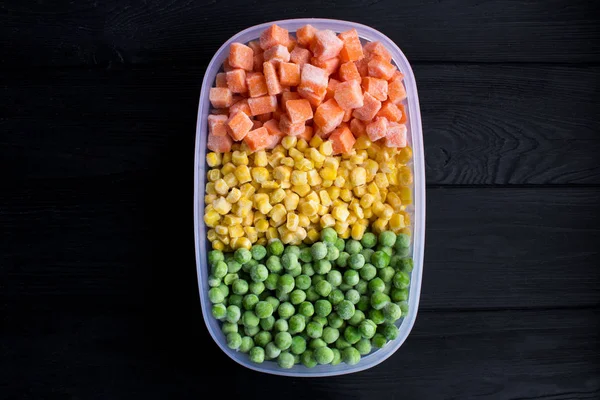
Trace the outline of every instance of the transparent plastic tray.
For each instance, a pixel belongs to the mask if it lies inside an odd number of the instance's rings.
[[[425,224],[425,185],[424,156],[421,121],[417,89],[413,72],[405,56],[395,43],[387,37],[373,28],[352,22],[337,20],[308,18],[274,21],[254,26],[237,33],[220,47],[208,66],[203,80],[200,96],[196,131],[194,193],[194,223],[197,273],[202,312],[208,330],[215,341],[224,353],[243,366],[258,371],[278,375],[301,377],[320,377],[346,374],[361,371],[372,367],[382,362],[392,355],[407,338],[414,324],[418,308],[422,278]],[[337,33],[355,28],[363,42],[380,41],[392,54],[394,63],[405,76],[404,81],[407,93],[405,107],[408,113],[408,141],[413,150],[412,168],[414,177],[413,196],[414,205],[409,208],[411,215],[412,242],[411,253],[414,263],[409,290],[409,313],[396,323],[399,327],[399,336],[383,348],[363,357],[358,364],[351,366],[341,363],[335,366],[321,365],[309,369],[301,365],[296,365],[291,369],[282,369],[274,361],[266,361],[261,364],[252,363],[246,354],[227,348],[225,335],[221,331],[219,322],[211,315],[211,304],[208,297],[209,286],[207,282],[209,273],[206,254],[211,249],[206,237],[206,227],[203,221],[206,168],[207,117],[210,109],[209,90],[214,84],[217,74],[228,55],[230,44],[234,42],[246,43],[259,37],[261,32],[272,24],[276,24],[292,32],[309,23],[318,29],[330,29]]]

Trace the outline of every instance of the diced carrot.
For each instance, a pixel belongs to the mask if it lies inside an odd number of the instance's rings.
[[[324,70],[330,75],[334,73],[338,69],[340,62],[340,61],[339,57],[329,58],[331,59],[324,60],[320,58],[312,57],[311,60],[311,64]]]
[[[368,64],[369,60],[367,58],[363,58],[359,60],[354,62],[361,77],[366,77],[369,75],[368,68]]]
[[[248,133],[244,139],[244,141],[252,152],[263,149],[266,149],[269,144],[269,134],[266,128],[260,126],[259,128],[252,130]]]
[[[407,98],[406,90],[401,78],[397,77],[392,79],[388,86],[389,87],[388,92],[389,98],[394,104],[398,104],[402,101]]]
[[[223,70],[226,72],[228,72],[234,69],[229,63],[229,61],[227,57],[223,63]]]
[[[250,108],[248,104],[248,100],[246,99],[242,99],[242,100],[234,104],[229,108],[230,114],[231,116],[239,111],[240,111],[244,113],[249,116],[252,116]]]
[[[282,88],[278,78],[274,64],[270,62],[263,62],[263,70],[269,95],[273,96],[278,94],[282,92]]]
[[[332,132],[328,140],[332,142],[333,152],[335,154],[348,153],[352,148],[356,140],[349,128],[345,124]]]
[[[343,47],[340,53],[340,57],[343,62],[353,61],[357,61],[363,57],[363,51],[361,43],[357,33],[356,29],[351,29],[350,31],[343,32],[338,35],[343,42]]]
[[[313,118],[314,123],[324,134],[328,134],[334,130],[341,123],[345,113],[344,111],[337,103],[334,99],[330,99],[322,104],[317,108]]]
[[[292,123],[287,115],[283,114],[280,119],[279,126],[280,130],[284,133],[288,135],[295,136],[301,135],[304,131],[304,126],[305,126],[304,122],[296,123]]]
[[[306,63],[310,62],[311,55],[310,51],[300,46],[297,46],[291,51],[290,56],[290,61],[294,63],[299,65],[301,69]]]
[[[305,128],[304,132],[300,135],[299,134],[298,139],[302,138],[308,142],[312,139],[313,135],[313,128],[314,127],[306,125]]]
[[[292,124],[302,123],[313,118],[313,112],[310,103],[305,99],[299,99],[297,100],[288,100],[286,104],[286,110],[287,114]]]
[[[276,135],[274,136],[284,137],[285,133],[282,132],[279,127],[279,123],[276,119],[271,119],[263,123],[263,127],[265,127],[268,131],[270,135]]]
[[[232,102],[232,93],[230,89],[226,88],[211,88],[209,92],[209,99],[214,108],[225,108],[230,106]]]
[[[227,136],[227,130],[226,125],[228,118],[226,115],[212,115],[212,114],[208,116],[208,121],[209,133],[216,136]]]
[[[282,107],[277,107],[275,111],[272,112],[272,118],[277,120],[279,121],[282,115],[286,114],[285,113],[281,108]]]
[[[279,80],[281,85],[288,86],[298,86],[300,83],[300,69],[299,65],[293,63],[283,62],[279,62]]]
[[[256,129],[262,127],[263,125],[263,123],[262,122],[257,120],[253,120],[253,128],[251,129]]]
[[[337,57],[342,49],[344,43],[337,36],[333,31],[329,30],[320,30],[315,33],[314,41],[310,47],[312,51],[314,56],[319,58],[325,60],[332,58]]]
[[[257,120],[263,123],[267,122],[268,121],[272,118],[272,113],[266,113],[262,114],[259,114],[253,117]]]
[[[211,108],[210,110],[210,114],[217,115],[224,115],[228,116],[229,114],[229,108]]]
[[[335,91],[335,89],[340,82],[337,80],[333,78],[330,78],[328,84],[326,93],[325,100],[328,100],[334,97]]]
[[[396,70],[396,68],[394,65],[382,58],[373,56],[368,63],[368,71],[370,76],[387,80],[391,78]]]
[[[267,145],[266,149],[273,149],[281,142],[282,138],[282,136],[275,135],[271,134],[270,133],[267,139]]]
[[[388,83],[386,80],[370,77],[366,77],[362,79],[361,85],[364,90],[369,93],[379,101],[385,101],[388,96]]]
[[[227,125],[229,128],[229,133],[235,141],[239,141],[243,139],[253,126],[252,120],[244,113],[239,111],[229,118]]]
[[[283,112],[287,111],[286,109],[286,105],[287,101],[292,100],[297,100],[301,98],[299,94],[295,92],[286,91],[281,94],[281,99],[279,103],[281,106]]]
[[[265,51],[263,55],[265,61],[273,61],[277,60],[278,61],[289,62],[290,58],[290,54],[286,46],[280,45],[275,45]]]
[[[248,91],[251,97],[258,97],[266,95],[268,91],[264,75],[259,72],[255,72],[257,73],[247,74],[246,81],[248,87]]]
[[[400,111],[402,115],[399,121],[398,122],[402,124],[405,124],[407,121],[408,120],[407,115],[405,108],[405,106],[401,103],[400,103],[396,105]]]
[[[207,148],[212,151],[220,153],[225,153],[231,151],[232,141],[231,137],[229,135],[221,136],[217,136],[209,133],[207,141]]]
[[[314,41],[315,37],[315,34],[318,30],[312,26],[308,24],[296,30],[296,35],[298,43],[302,46],[306,48],[310,47]]]
[[[277,107],[277,100],[276,96],[262,96],[260,97],[250,98],[247,100],[250,108],[251,114],[253,116],[261,114],[269,113],[275,111]]]
[[[280,45],[287,46],[289,38],[289,34],[287,30],[274,24],[261,33],[260,40],[260,46],[263,50],[267,50],[273,46],[280,44]]]
[[[359,119],[363,121],[369,121],[373,119],[381,107],[381,102],[375,98],[367,92],[364,95],[364,103],[362,107],[358,108],[353,111],[353,117]]]
[[[338,74],[341,80],[343,81],[356,80],[360,81],[361,77],[354,62],[349,61],[341,65],[340,65]]]
[[[222,72],[224,73],[217,73],[216,77],[216,81],[215,86],[218,87],[227,88],[226,73]]]
[[[249,47],[243,44],[239,43],[231,43],[230,48],[229,58],[228,60],[230,65],[235,68],[240,68],[249,71],[253,71],[253,58],[254,54],[253,50]]]
[[[255,55],[263,52],[263,50],[260,46],[260,42],[257,40],[252,40],[254,41],[250,41],[247,45],[253,50],[253,54]]]
[[[238,94],[239,95],[234,95],[232,96],[232,100],[231,104],[233,105],[239,102],[245,98],[240,95]]]
[[[369,123],[366,127],[366,132],[370,140],[374,142],[386,136],[388,126],[388,122],[387,118],[383,117],[377,117],[373,122]]]
[[[378,57],[388,62],[390,62],[392,58],[390,52],[386,49],[384,45],[377,41],[376,41],[365,44],[364,51],[368,58]]]
[[[363,93],[360,85],[360,81],[356,80],[351,80],[353,81],[348,81],[339,83],[336,87],[334,97],[336,101],[341,108],[345,110],[350,109],[359,108],[363,106]]]
[[[298,88],[298,93],[310,102],[312,106],[316,107],[322,102],[325,95],[328,83],[328,73],[322,69],[305,63],[301,73],[301,82]]]
[[[401,124],[390,122],[388,126],[387,132],[385,138],[385,146],[388,147],[398,148],[399,147],[406,147],[407,143],[407,129],[405,124]]]
[[[256,54],[256,52],[253,58],[253,70],[256,72],[263,72],[264,54],[265,53],[262,53]]]
[[[363,135],[366,135],[366,127],[364,122],[356,118],[352,118],[350,122],[350,129],[354,136],[357,138]]]
[[[239,68],[233,70],[226,73],[227,84],[232,93],[242,93],[247,92],[248,88],[246,82],[246,74],[244,70]]]
[[[391,122],[400,122],[403,114],[400,110],[395,104],[388,100],[383,102],[382,106],[380,110],[376,116],[385,117]]]
[[[345,112],[344,116],[342,120],[342,122],[348,122],[352,119],[352,115],[353,109],[349,108],[349,109],[344,110]]]

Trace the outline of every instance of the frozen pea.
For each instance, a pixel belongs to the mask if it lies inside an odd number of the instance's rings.
[[[336,265],[341,268],[346,268],[348,264],[348,262],[350,255],[346,252],[341,252],[339,256],[336,261]]]
[[[383,246],[378,246],[377,251],[381,251],[385,253],[391,258],[393,254],[393,251],[391,247]]]
[[[398,251],[398,249],[407,248],[410,246],[410,236],[406,234],[398,234],[394,245],[396,251]]]
[[[228,272],[231,273],[236,273],[240,271],[242,267],[242,264],[238,262],[238,261],[234,259],[231,259],[227,261],[228,268]]]
[[[299,333],[303,331],[304,330],[306,325],[306,321],[304,316],[300,314],[298,314],[291,317],[290,317],[288,325],[289,325],[289,332],[293,334]]]
[[[220,278],[224,278],[225,276],[228,272],[228,268],[227,264],[223,261],[218,261],[212,268],[212,274],[217,277]]]
[[[370,340],[366,338],[362,338],[354,345],[355,347],[362,356],[366,355],[370,353],[372,348]]]
[[[369,248],[370,249],[363,249],[361,252],[361,253],[365,259],[366,264],[367,263],[371,263],[371,258],[374,253],[374,250]]]
[[[382,348],[386,345],[387,341],[387,339],[380,333],[376,333],[373,337],[371,341],[373,347],[378,348]]]
[[[398,329],[395,325],[390,323],[386,323],[379,328],[381,334],[388,340],[394,340],[397,338],[398,334]]]
[[[354,289],[360,294],[366,294],[368,290],[368,283],[365,281],[361,279],[360,279],[358,283],[354,286]]]
[[[384,231],[379,235],[378,242],[380,245],[385,246],[391,247],[395,245],[396,239],[396,235],[394,232],[390,231]]]
[[[274,342],[269,342],[265,347],[265,355],[267,359],[274,359],[278,357],[281,352],[281,350],[276,346]]]
[[[268,331],[272,330],[275,322],[275,317],[271,315],[271,316],[268,317],[260,320],[260,326],[263,330]]]
[[[275,290],[277,287],[277,283],[279,279],[279,275],[275,273],[270,273],[267,278],[264,282],[266,288],[270,290]]]
[[[371,257],[371,263],[378,269],[384,268],[388,266],[389,265],[390,257],[388,254],[382,251],[376,251]]]
[[[263,264],[259,264],[251,268],[250,273],[250,274],[252,281],[257,282],[264,282],[267,278],[269,274],[269,271],[266,266],[262,265]]]
[[[315,271],[313,265],[309,263],[307,263],[302,265],[302,274],[312,277],[315,273]]]
[[[369,319],[365,319],[360,323],[359,327],[359,331],[363,338],[367,338],[368,339],[373,338],[376,332],[377,326],[373,321]]]
[[[251,273],[250,272],[252,268],[253,267],[259,264],[257,260],[251,259],[250,261],[242,265],[242,271],[247,273]]]
[[[410,250],[409,248],[400,248],[396,250],[396,254],[404,258],[405,257],[409,256]]]
[[[289,324],[287,320],[283,319],[279,319],[275,321],[273,329],[274,332],[287,332],[289,329]]]
[[[292,304],[288,302],[283,302],[285,303],[280,304],[277,310],[280,317],[280,318],[287,319],[291,317],[295,313],[295,309],[293,305]]]
[[[322,338],[327,344],[330,344],[335,342],[339,337],[339,330],[331,327],[325,327],[323,331]]]
[[[228,299],[228,304],[231,305],[235,305],[241,308],[243,307],[243,296],[235,294],[232,294]]]
[[[343,300],[343,301],[339,303],[336,307],[336,313],[344,320],[348,320],[353,316],[355,312],[355,308],[353,303],[347,300]]]
[[[389,283],[391,282],[394,275],[396,273],[393,267],[389,266],[378,270],[378,275],[385,283]]]
[[[294,357],[291,353],[287,352],[281,352],[277,359],[278,366],[285,369],[289,369],[293,367],[294,363]]]
[[[363,255],[359,253],[355,254],[352,254],[349,259],[348,261],[348,265],[351,269],[358,270],[362,269],[365,264],[365,260]]]
[[[259,301],[256,305],[254,309],[255,315],[261,319],[266,318],[267,318],[273,314],[273,307],[269,302],[265,301]]]
[[[369,319],[371,319],[375,324],[379,325],[384,323],[385,321],[385,317],[382,310],[371,309],[368,314]]]
[[[244,280],[242,279],[238,279],[232,283],[232,292],[236,294],[243,295],[247,293],[249,289],[248,283]]]
[[[258,326],[254,327],[250,327],[246,326],[245,325],[244,330],[245,335],[253,337],[254,336],[260,331],[260,328]]]
[[[283,254],[292,254],[296,256],[297,259],[299,255],[301,250],[300,249],[298,246],[292,245],[290,245],[285,247]]]
[[[408,287],[410,283],[410,278],[408,274],[402,271],[399,271],[394,274],[392,281],[394,287],[400,289],[404,289]]]
[[[307,275],[299,275],[299,276],[295,278],[295,287],[298,289],[303,290],[307,290],[311,285],[311,278]]]
[[[239,351],[243,353],[248,353],[254,345],[254,342],[251,336],[243,336],[242,339],[241,344],[239,348]]]
[[[251,254],[253,259],[259,261],[263,259],[266,255],[267,251],[265,247],[261,245],[253,245],[251,249]]]
[[[279,257],[274,255],[267,258],[266,265],[269,270],[273,273],[277,273],[281,272],[283,268]]]
[[[360,242],[356,240],[352,239],[350,239],[346,241],[345,246],[345,250],[348,254],[352,255],[357,254],[362,250],[362,246]]]
[[[284,245],[283,244],[280,240],[276,239],[274,239],[268,244],[267,249],[269,254],[272,255],[279,256],[283,253],[284,249]]]
[[[405,301],[408,299],[408,289],[402,289],[392,288],[390,296],[392,301],[394,302],[398,302]]]
[[[332,265],[330,261],[328,260],[318,260],[318,261],[314,263],[314,269],[317,274],[324,275],[328,273],[332,269]]]
[[[385,283],[382,279],[378,277],[371,280],[368,284],[368,288],[371,293],[379,292],[383,292],[385,288]]]
[[[261,347],[256,346],[251,349],[249,353],[249,357],[252,362],[260,364],[260,363],[264,362],[265,356],[265,352],[263,348]]]
[[[300,265],[300,264],[296,265],[298,266],[286,272],[290,275],[295,278],[300,275],[302,274],[302,269]]]
[[[306,294],[303,290],[297,289],[296,289],[290,293],[290,301],[293,305],[297,305],[303,302],[306,298]]]
[[[330,348],[326,347],[320,347],[314,351],[314,355],[317,362],[319,364],[323,365],[328,364],[332,362],[334,357],[333,352]]]
[[[242,321],[243,325],[250,327],[256,327],[258,326],[260,321],[258,317],[256,316],[254,312],[250,311],[245,311],[243,315],[242,316]]]
[[[360,361],[361,357],[361,356],[358,350],[353,347],[349,347],[342,350],[342,359],[346,364],[351,365],[349,366],[355,365]]]
[[[306,351],[300,355],[300,360],[303,365],[308,368],[314,368],[317,364],[316,360],[315,359],[311,350]]]
[[[220,303],[212,305],[212,310],[211,310],[213,317],[217,319],[217,320],[221,320],[225,319],[226,315],[226,308],[224,304]]]
[[[345,242],[342,238],[338,238],[334,244],[336,248],[337,248],[340,253],[344,251],[345,247]]]
[[[315,242],[311,247],[311,255],[312,253],[313,260],[319,260],[324,259],[327,255],[327,246],[322,242]]]
[[[266,331],[259,331],[254,337],[254,342],[256,345],[264,348],[268,343],[272,341],[272,335],[270,332]]]
[[[237,323],[241,317],[241,311],[239,307],[235,305],[229,305],[226,310],[226,318],[227,322],[233,323]]]
[[[329,294],[328,298],[329,302],[333,305],[337,305],[338,304],[345,299],[344,294],[341,290],[337,289],[335,289]]]
[[[374,309],[378,310],[382,310],[388,303],[389,305],[390,300],[389,296],[381,292],[374,292],[371,296],[371,305]]]
[[[340,253],[336,246],[335,245],[330,243],[326,243],[328,253],[327,251],[327,254],[326,259],[330,261],[334,261],[338,258]]]
[[[401,269],[401,263],[403,258],[396,254],[395,254],[391,256],[389,265],[395,269]]]
[[[371,248],[375,246],[377,242],[377,238],[376,235],[371,232],[366,232],[361,239],[361,245],[365,248]]]
[[[327,343],[323,340],[320,338],[314,338],[316,339],[311,339],[308,347],[313,350],[314,350],[321,347],[327,347]]]
[[[408,274],[410,274],[412,271],[414,267],[414,262],[412,258],[402,258],[400,262],[400,269],[404,272]]]
[[[252,259],[252,253],[247,249],[243,248],[239,248],[235,251],[234,255],[234,259],[240,264],[244,264],[248,262]]]
[[[254,309],[255,305],[259,302],[258,296],[257,296],[253,294],[248,294],[243,297],[242,304],[244,309],[249,311]]]
[[[276,298],[272,296],[269,296],[264,300],[270,303],[273,307],[274,310],[278,308],[280,303],[280,301]]]
[[[341,357],[341,353],[337,348],[333,348],[332,351],[334,355],[331,365],[334,366],[340,364],[342,360]]]
[[[319,323],[314,321],[310,321],[306,326],[306,332],[309,337],[314,338],[320,338],[322,334],[323,328],[323,326]]]
[[[299,266],[298,261],[298,256],[295,254],[291,253],[287,253],[282,255],[281,259],[281,263],[284,269],[289,270],[290,270]]]
[[[225,300],[225,296],[223,292],[220,288],[216,287],[217,288],[211,288],[208,293],[210,302],[214,304],[221,303]]]
[[[314,286],[311,286],[306,292],[308,301],[314,302],[320,298],[320,296],[316,291]]]
[[[229,295],[230,291],[228,286],[226,286],[230,283],[225,284],[224,282],[219,285],[218,289],[221,290],[226,299]],[[237,275],[236,273],[235,275]]]
[[[337,233],[333,228],[329,227],[327,227],[321,231],[321,235],[320,235],[322,243],[323,242],[330,243],[334,244],[336,241],[338,237],[337,238]]]
[[[342,283],[342,284],[337,288],[343,292],[345,292],[353,288],[353,285],[348,285],[347,283],[343,282]]]
[[[325,277],[322,275],[316,275],[311,278],[311,283],[312,281],[313,286],[317,284],[319,282],[325,280]]]
[[[385,318],[387,322],[393,323],[400,318],[401,318],[402,314],[400,307],[397,304],[389,302],[383,309],[383,313]]]
[[[351,302],[356,305],[360,299],[360,294],[357,290],[353,289],[351,289],[347,291],[345,295],[345,299],[350,301]]]
[[[276,297],[282,302],[286,302],[289,301],[289,293],[286,292],[279,289],[277,289],[275,293]]]
[[[358,303],[356,304],[356,308],[364,312],[368,311],[368,310],[370,307],[370,299],[369,297],[365,295],[361,295],[361,296]]]
[[[292,344],[291,342],[290,350],[293,354],[300,355],[306,351],[307,345],[306,340],[301,336],[294,336],[292,339]]]
[[[368,263],[366,264],[365,264],[363,268],[360,269],[359,273],[361,278],[365,280],[365,281],[369,281],[373,279],[377,274],[377,270],[372,264]]]
[[[311,262],[313,261],[311,252],[310,248],[305,248],[300,251],[299,258],[302,262],[307,263]]]
[[[238,331],[238,325],[234,323],[224,322],[221,328],[223,333],[226,335],[233,332],[237,333]]]
[[[224,260],[224,256],[222,252],[218,250],[211,250],[208,254],[208,260],[209,264],[214,265],[216,265],[219,261],[223,261]]]
[[[335,343],[335,347],[341,351],[346,348],[351,347],[351,344],[342,337],[340,337]]]
[[[315,311],[316,315],[322,317],[326,317],[330,314],[332,310],[332,306],[330,302],[327,300],[321,299],[316,301],[315,306]]]
[[[305,301],[299,305],[299,313],[304,316],[307,317],[311,317],[314,313],[314,307],[312,303]]]
[[[333,328],[338,329],[342,327],[344,323],[344,319],[340,318],[338,314],[334,312],[334,313],[329,314],[327,318],[328,320],[328,325]]]
[[[265,286],[263,282],[251,282],[249,285],[249,290],[252,294],[259,295],[264,292],[265,288]]]
[[[331,284],[327,281],[326,280],[322,280],[315,285],[315,291],[321,296],[326,297],[331,293],[332,289],[333,289]]]
[[[347,326],[344,331],[344,337],[347,342],[348,340],[348,343],[353,344],[357,343],[361,338],[362,337],[357,327],[351,326]]]
[[[401,307],[400,308],[403,316],[408,314],[409,306],[407,301],[402,301],[397,304]]]
[[[223,279],[223,283],[225,286],[230,285],[239,278],[239,275],[236,273],[228,273]]]
[[[295,279],[291,275],[287,274],[280,276],[277,285],[277,289],[280,290],[285,293],[289,293],[294,289],[295,283]]]
[[[356,285],[359,281],[360,280],[359,275],[357,271],[352,269],[350,270],[346,270],[343,275],[343,281],[348,285],[352,286]]]
[[[282,350],[286,350],[291,346],[292,340],[292,336],[287,332],[280,332],[275,335],[274,342],[277,347]]]
[[[348,320],[348,324],[352,326],[359,326],[359,325],[365,318],[365,314],[360,310],[356,310],[353,316]]]
[[[220,286],[221,282],[221,279],[211,275],[208,279],[208,285],[211,287],[216,287]]]

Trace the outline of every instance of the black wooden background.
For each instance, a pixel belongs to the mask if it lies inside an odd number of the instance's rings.
[[[213,390],[245,398],[384,399],[596,399],[600,397],[600,256],[600,17],[591,0],[516,1],[511,0],[249,1],[137,0],[0,1],[0,399],[157,399],[208,398]],[[204,69],[217,48],[235,32],[258,23],[294,17],[326,17],[361,22],[382,31],[401,47],[414,67],[421,101],[427,167],[427,226],[424,281],[417,323],[405,344],[389,360],[367,371],[348,376],[305,380],[262,375],[240,367],[217,349],[202,321],[196,282],[192,214],[194,137],[198,97]]]

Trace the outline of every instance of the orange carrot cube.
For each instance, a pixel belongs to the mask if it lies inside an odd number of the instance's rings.
[[[267,141],[266,149],[272,150],[273,149],[278,145],[279,145],[282,139],[282,137],[280,136],[269,134]]]
[[[366,77],[369,75],[368,68],[368,64],[369,60],[367,58],[363,58],[359,60],[354,62],[361,77]]]
[[[333,131],[329,137],[329,141],[333,142],[332,143],[333,151],[334,154],[349,153],[352,148],[356,140],[348,127],[344,124]]]
[[[264,54],[265,53],[260,53],[256,54],[256,52],[253,58],[253,70],[256,72],[263,72]]]
[[[209,134],[217,136],[227,136],[227,129],[226,125],[228,118],[226,115],[214,115],[212,114],[208,116],[208,120]]]
[[[243,139],[253,126],[252,120],[244,112],[238,111],[229,118],[227,125],[229,128],[229,134],[235,141],[239,141]]]
[[[340,57],[342,62],[355,61],[360,60],[363,56],[363,51],[361,43],[357,33],[356,29],[352,29],[341,33],[337,36],[343,41],[343,46],[340,52]]]
[[[315,35],[318,30],[312,26],[308,24],[296,30],[296,35],[298,43],[302,46],[307,48],[311,46],[315,39]]]
[[[230,46],[229,58],[228,59],[230,65],[235,68],[240,68],[249,71],[253,71],[253,58],[254,54],[253,50],[249,47],[243,44],[239,43],[232,43]]]
[[[224,115],[228,116],[229,114],[229,109],[227,108],[211,108],[210,110],[210,114],[217,115]]]
[[[384,45],[377,41],[368,43],[364,47],[364,51],[368,58],[378,57],[388,62],[390,62],[392,58],[391,53],[386,49]]]
[[[253,54],[255,55],[263,52],[263,50],[260,46],[260,42],[257,40],[252,40],[254,41],[250,41],[247,45],[249,47],[253,50]]]
[[[286,109],[287,115],[292,124],[302,123],[313,118],[313,113],[312,108],[308,100],[304,99],[299,99],[297,100],[288,100],[286,104]]]
[[[297,45],[297,40],[290,34],[288,38],[288,42],[287,46],[288,52],[289,50],[290,54]]]
[[[259,128],[252,130],[245,136],[244,141],[252,152],[259,150],[266,149],[269,144],[269,134],[266,128],[260,126]]]
[[[209,133],[207,141],[207,148],[212,151],[220,153],[225,153],[231,151],[232,141],[231,137],[229,135],[221,136],[217,136]]]
[[[395,104],[388,100],[383,102],[382,106],[380,110],[377,114],[377,116],[386,118],[391,122],[400,122],[403,114],[400,110]]]
[[[389,98],[395,105],[407,98],[406,90],[401,78],[397,77],[392,79],[388,86],[389,87],[388,92]]]
[[[366,127],[366,132],[368,136],[371,141],[376,141],[386,136],[388,125],[388,121],[386,117],[377,117],[374,121],[369,123]]]
[[[249,116],[252,116],[251,112],[247,99],[243,99],[229,107],[230,115],[232,115],[240,111],[244,113]]]
[[[325,100],[328,100],[334,97],[335,91],[335,89],[340,82],[340,81],[337,80],[333,78],[330,78],[327,86]]]
[[[263,127],[266,128],[270,135],[278,136],[281,138],[285,136],[285,132],[284,134],[279,127],[279,123],[276,119],[271,119],[263,123]]]
[[[312,139],[314,131],[312,126],[305,126],[305,128],[304,132],[300,135],[299,134],[298,139],[302,138],[303,139],[308,142]]]
[[[382,79],[389,80],[393,75],[396,70],[396,66],[385,60],[379,57],[372,57],[368,63],[368,70],[369,76]]]
[[[300,83],[300,69],[299,65],[293,63],[283,62],[279,62],[279,81],[281,85],[288,86],[298,86]]]
[[[335,99],[330,99],[318,106],[314,115],[314,124],[326,135],[333,131],[341,123],[345,113],[343,109],[338,105]]]
[[[311,60],[311,64],[324,70],[327,71],[328,75],[330,75],[334,73],[338,68],[340,61],[339,57],[329,58],[331,59],[324,60],[320,58],[312,57]]]
[[[280,45],[276,45],[264,51],[263,57],[264,55],[264,61],[278,61],[289,62],[290,58],[290,54],[286,46]]]
[[[396,104],[402,115],[399,121],[398,122],[402,124],[405,124],[407,121],[407,114],[404,105],[401,103],[397,104]]]
[[[259,114],[253,117],[257,120],[263,123],[263,124],[268,121],[272,118],[272,113],[266,113],[262,114]]]
[[[245,71],[242,69],[234,69],[234,70],[227,72],[226,75],[227,84],[232,93],[242,93],[247,92],[246,75]]]
[[[336,87],[334,97],[336,101],[341,108],[345,110],[350,109],[359,108],[363,106],[363,93],[360,85],[360,81],[356,80],[351,80],[353,81],[348,81],[339,83]]]
[[[263,125],[263,123],[262,122],[257,120],[253,120],[253,128],[251,129],[256,129],[262,127]]]
[[[261,33],[260,40],[260,46],[264,51],[276,45],[280,45],[287,46],[289,38],[289,34],[287,30],[274,24],[268,28]]]
[[[308,63],[310,61],[311,55],[310,51],[300,46],[297,46],[291,51],[290,56],[290,61],[296,64],[297,64],[302,68],[304,64]]]
[[[282,111],[287,111],[286,106],[287,101],[292,100],[297,100],[301,98],[299,94],[295,92],[286,91],[281,94],[281,99],[279,103],[281,106]]]
[[[244,99],[245,98],[240,95],[233,95],[232,98],[232,102],[231,104],[233,105]]]
[[[223,68],[225,72],[228,72],[234,69],[229,63],[229,61],[227,57],[223,63]]]
[[[278,120],[278,122],[283,114],[284,116],[285,112],[279,107],[278,106],[276,110],[272,112],[272,118]]]
[[[274,64],[270,62],[263,62],[263,70],[269,95],[273,96],[278,94],[282,92],[282,88],[278,78]]]
[[[306,63],[302,69],[300,86],[298,88],[298,93],[303,97],[309,100],[313,106],[318,105],[323,99],[326,93],[328,82],[328,73],[322,69]]]
[[[213,107],[218,108],[222,108],[229,107],[232,103],[232,91],[228,88],[223,88],[220,87],[216,88],[211,88],[209,92],[209,99]]]
[[[312,51],[314,56],[325,60],[336,57],[338,56],[343,46],[343,41],[339,39],[333,31],[329,30],[320,30],[315,33],[314,37],[314,41],[310,47]]]
[[[338,72],[339,76],[342,81],[359,80],[360,82],[361,77],[354,62],[350,61],[341,65]]]
[[[365,92],[369,93],[379,101],[385,101],[388,96],[388,83],[386,80],[370,77],[366,77],[362,79],[361,85]]]
[[[363,121],[369,121],[373,119],[381,107],[381,102],[375,98],[370,94],[366,92],[363,97],[364,103],[362,107],[358,108],[353,111],[353,117],[359,119]]]
[[[364,122],[358,119],[354,118],[350,121],[350,129],[354,136],[357,138],[361,136],[366,134],[366,126]]]
[[[217,73],[216,77],[216,81],[215,85],[216,87],[220,87],[227,88],[226,73]]]
[[[279,126],[280,130],[284,133],[291,136],[296,136],[301,135],[304,131],[305,126],[304,122],[296,123],[292,123],[292,122],[287,115],[283,114],[280,119]]]
[[[344,110],[345,112],[344,116],[342,120],[342,122],[348,122],[352,119],[352,115],[353,109],[349,108],[349,109]]]
[[[262,96],[260,97],[250,98],[247,100],[252,116],[261,114],[270,113],[276,110],[277,106],[277,100],[276,96]]]
[[[263,74],[258,72],[252,74],[248,73],[246,77],[246,81],[250,97],[258,97],[266,95],[268,91],[265,78]]]
[[[386,147],[391,147],[395,148],[402,147],[406,147],[407,143],[407,129],[405,124],[401,124],[390,122],[387,131],[384,142]]]

